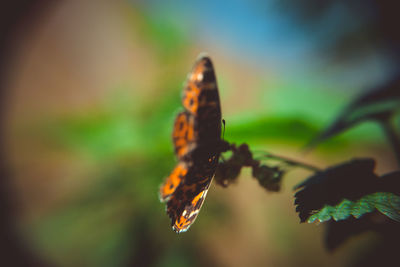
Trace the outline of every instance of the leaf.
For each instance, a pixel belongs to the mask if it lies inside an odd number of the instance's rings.
[[[400,171],[392,172],[379,178],[374,172],[375,160],[366,158],[368,159],[357,159],[334,166],[315,174],[299,185],[294,189],[300,189],[295,195],[295,199],[296,209],[302,222],[324,221],[328,220],[332,217],[337,220],[342,220],[352,215],[357,218],[376,209],[387,216],[398,221],[398,216],[400,188]]]
[[[281,188],[282,180],[283,177],[286,171],[279,169],[279,167],[272,167],[265,165],[261,165],[259,166],[254,166],[252,169],[252,176],[258,180],[260,186],[264,188],[268,191],[275,192],[279,192]]]
[[[367,231],[373,231],[378,233],[385,237],[388,247],[394,245],[387,241],[391,239],[396,240],[393,244],[396,244],[399,237],[399,230],[400,223],[396,221],[390,219],[384,215],[378,212],[374,212],[370,213],[367,213],[363,216],[359,218],[355,218],[351,216],[345,220],[338,221],[332,220],[328,221],[325,225],[326,225],[324,236],[324,243],[326,248],[331,251],[337,248],[347,240],[352,237],[358,235]]]
[[[245,139],[248,143],[250,139],[253,141],[278,140],[282,140],[300,143],[305,141],[308,137],[316,134],[318,127],[307,121],[300,118],[290,117],[278,117],[252,116],[239,119],[239,118],[227,120],[225,138],[231,142],[241,142]],[[294,136],[293,132],[297,133]]]
[[[381,120],[384,118],[388,118],[400,110],[400,78],[396,76],[396,78],[362,95],[353,101],[341,114],[333,123],[313,139],[306,147],[311,148],[324,141],[349,129],[361,122],[369,120]]]
[[[338,221],[334,220],[330,220],[326,225],[325,236],[324,240],[325,246],[328,250],[334,250],[349,238],[367,231],[373,231],[378,233],[383,236],[387,247],[390,248],[393,244],[387,240],[393,240],[396,247],[400,232],[399,230],[400,222],[399,218],[400,206],[400,196],[390,193],[385,193],[379,192],[365,197],[366,202],[361,200],[354,204],[354,208],[352,214],[347,219]]]
[[[317,220],[321,222],[324,222],[332,219],[336,221],[344,220],[351,216],[358,218],[367,213],[370,213],[377,210],[392,219],[400,222],[400,196],[396,195],[392,193],[381,192],[377,192],[363,197],[357,201],[352,201],[345,199],[342,202],[335,206],[331,206],[327,205],[312,215],[308,218],[308,222],[311,223]]]
[[[385,194],[381,193],[383,195],[379,196],[379,200],[376,204],[376,209],[385,215],[394,220],[400,222],[400,198],[397,196],[389,193]]]
[[[276,192],[280,191],[281,187],[282,179],[285,173],[285,171],[276,166],[274,167],[261,164],[259,160],[255,160],[247,144],[244,143],[239,146],[232,144],[228,144],[229,148],[228,148],[231,155],[229,159],[225,160],[223,154],[221,157],[222,159],[219,163],[216,171],[215,178],[216,183],[226,188],[230,184],[236,182],[242,168],[245,167],[251,167],[252,171],[252,176],[258,181],[260,185],[268,191]]]
[[[336,166],[329,168],[322,172],[318,172],[296,187],[295,189],[303,188],[295,194],[295,204],[297,205],[296,209],[299,213],[300,218],[302,222],[306,221],[308,217],[316,211],[320,210],[324,205],[335,205],[341,202],[345,198],[350,199],[357,199],[374,189],[370,185],[378,178],[373,172],[375,165],[375,161],[372,159],[355,159],[355,160]]]

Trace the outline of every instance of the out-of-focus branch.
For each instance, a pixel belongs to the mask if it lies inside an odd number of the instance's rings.
[[[400,138],[392,121],[390,118],[388,118],[380,121],[381,125],[394,152],[399,166],[400,168]]]

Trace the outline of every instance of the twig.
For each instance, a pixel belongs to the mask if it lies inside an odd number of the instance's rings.
[[[315,172],[321,171],[321,169],[312,165],[305,163],[300,162],[284,157],[269,153],[264,152],[264,153],[263,157],[266,158],[278,160],[286,163],[290,165],[298,166]]]
[[[386,118],[388,119],[380,120],[381,124],[382,127],[387,138],[391,145],[394,152],[399,166],[400,166],[400,139],[399,135],[396,131],[396,130],[390,118]]]

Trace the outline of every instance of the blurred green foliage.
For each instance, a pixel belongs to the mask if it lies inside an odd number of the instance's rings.
[[[172,169],[175,163],[171,139],[171,134],[174,118],[181,107],[180,100],[180,90],[185,77],[165,75],[159,82],[160,96],[142,100],[137,92],[142,88],[123,88],[118,90],[96,109],[86,110],[55,117],[49,117],[32,123],[30,131],[50,148],[60,149],[72,156],[83,155],[96,163],[96,177],[90,177],[90,184],[66,199],[43,217],[29,225],[24,227],[31,241],[40,253],[45,253],[60,266],[125,266],[129,264],[161,266],[202,266],[210,261],[205,254],[200,257],[196,254],[199,249],[198,239],[205,227],[199,222],[181,240],[169,227],[169,220],[164,212],[165,206],[158,201],[158,187],[162,180]],[[282,142],[300,147],[317,134],[323,123],[310,116],[306,117],[293,113],[288,115],[253,114],[249,116],[226,117],[227,123],[225,139],[230,142],[245,142],[252,147]],[[176,61],[191,48],[190,36],[185,27],[166,18],[160,12],[159,16],[147,14],[145,10],[136,9],[131,15],[132,27],[141,34],[145,43],[154,50],[159,64],[168,64]],[[328,215],[340,219],[346,214],[354,214],[354,208],[344,210],[339,207],[329,207],[314,215],[314,219],[326,220]],[[209,216],[223,221],[229,213],[223,203],[208,203]],[[361,142],[357,135],[336,138],[326,144],[328,148],[342,147],[347,144]],[[308,91],[304,98],[313,97],[313,91]],[[360,215],[371,210],[366,208],[358,213]],[[354,207],[362,206],[359,202],[350,204]],[[376,201],[380,196],[368,196]],[[120,93],[120,91],[133,92],[130,94]],[[78,177],[85,180],[89,177]]]
[[[129,262],[143,259],[143,250],[150,250],[153,254],[147,259],[158,266],[193,266],[191,259],[197,248],[194,240],[204,227],[200,222],[190,231],[194,232],[178,242],[173,231],[168,228],[169,221],[164,211],[164,205],[158,202],[158,187],[162,180],[172,169],[175,161],[170,137],[174,118],[180,106],[179,90],[169,90],[169,94],[155,103],[147,103],[134,109],[130,108],[130,101],[112,99],[113,103],[105,103],[102,109],[67,115],[38,123],[37,133],[51,146],[55,146],[73,154],[83,154],[95,161],[99,176],[92,180],[91,184],[75,194],[60,207],[32,225],[29,231],[32,240],[57,262],[61,262],[60,266],[125,266]],[[310,123],[298,118],[255,116],[251,119],[245,118],[228,121],[225,139],[229,141],[245,142],[256,145],[279,141],[300,146],[311,136],[316,133],[317,128]],[[216,203],[208,203],[208,216],[217,219],[220,214],[225,214],[226,206]],[[348,140],[339,138],[332,145],[345,144]],[[180,88],[180,84],[168,85],[168,88]],[[165,243],[167,240],[175,240],[171,243]],[[184,256],[175,257],[179,250],[179,254]],[[72,255],[66,259],[64,255]]]
[[[182,57],[182,53],[186,52],[191,44],[191,40],[188,38],[190,21],[188,21],[184,24],[179,21],[169,14],[165,14],[165,10],[158,10],[155,8],[150,12],[143,8],[130,9],[131,12],[128,16],[132,24],[132,29],[140,34],[143,42],[147,42],[150,47],[153,48],[158,58],[165,61],[172,61]]]

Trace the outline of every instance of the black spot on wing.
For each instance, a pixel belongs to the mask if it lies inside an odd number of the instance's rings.
[[[184,122],[182,121],[180,121],[179,124],[179,130],[181,131],[182,130],[184,126]]]

